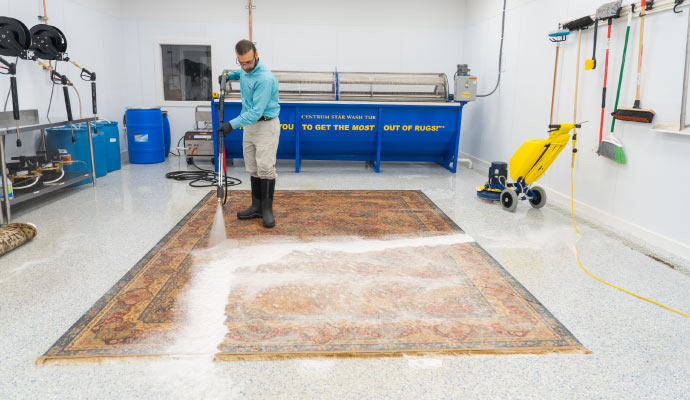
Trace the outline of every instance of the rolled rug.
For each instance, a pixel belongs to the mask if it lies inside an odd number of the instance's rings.
[[[35,225],[28,223],[12,223],[4,226],[0,226],[0,256],[18,247],[31,240],[37,233],[37,229]]]

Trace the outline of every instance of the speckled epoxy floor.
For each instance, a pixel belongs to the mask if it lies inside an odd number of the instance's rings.
[[[64,191],[15,209],[14,219],[37,223],[40,233],[31,243],[0,258],[0,399],[133,398],[195,399],[253,398],[274,399],[531,398],[690,398],[690,320],[624,294],[596,282],[579,269],[571,244],[575,236],[566,210],[553,205],[537,211],[522,203],[514,215],[503,211],[498,205],[477,200],[474,188],[485,181],[482,175],[463,168],[455,175],[433,164],[384,163],[381,175],[359,162],[303,162],[301,174],[294,174],[293,162],[280,162],[278,189],[421,189],[543,303],[593,354],[585,355],[529,355],[362,359],[331,359],[264,362],[211,362],[212,354],[165,359],[109,360],[99,363],[36,366],[34,362],[208,192],[162,178],[165,172],[186,166],[173,157],[166,163],[155,165],[124,165],[122,170],[99,179],[96,190],[89,186]],[[593,274],[682,311],[690,312],[690,264],[629,237],[611,235],[609,229],[581,220],[579,249],[582,261]],[[657,254],[677,265],[675,270],[648,257],[645,253]],[[246,179],[240,162],[229,174]]]

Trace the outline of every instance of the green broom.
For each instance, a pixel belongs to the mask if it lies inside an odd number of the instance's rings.
[[[615,117],[612,121],[610,133],[601,142],[598,149],[597,154],[613,160],[624,165],[626,162],[626,157],[625,157],[622,145],[618,139],[613,134],[615,127]],[[619,101],[627,49],[632,17],[632,11],[628,16],[625,40],[624,49],[622,58],[616,97],[614,109],[617,109]]]

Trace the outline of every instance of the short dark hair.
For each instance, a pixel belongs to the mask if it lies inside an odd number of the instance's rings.
[[[237,43],[235,47],[236,52],[238,55],[242,55],[247,54],[250,50],[254,50],[254,54],[256,54],[256,48],[253,42],[252,42],[248,40],[244,39],[237,42]]]

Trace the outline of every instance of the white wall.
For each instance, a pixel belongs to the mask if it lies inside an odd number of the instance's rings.
[[[122,21],[116,16],[111,15],[118,9],[111,4],[107,5],[104,0],[47,0],[47,10],[50,24],[58,27],[64,32],[68,42],[67,52],[72,59],[82,66],[97,73],[98,109],[100,118],[121,121],[124,90],[119,89],[127,78],[121,64],[123,57],[123,43],[120,36]],[[45,119],[48,107],[51,90],[50,75],[34,62],[19,60],[17,64],[17,75],[19,104],[21,109],[38,109],[41,117]],[[39,22],[37,16],[43,14],[42,1],[5,0],[0,2],[0,11],[2,15],[18,19],[30,28]],[[71,64],[60,62],[57,70],[69,77],[80,92],[84,118],[92,115],[90,83],[79,79],[79,70]],[[6,141],[8,157],[35,153],[39,139],[39,133],[26,133],[21,136],[23,144],[21,150],[16,147],[14,135]],[[56,84],[50,114],[50,120],[66,120],[66,114],[61,86]],[[1,77],[0,82],[0,89],[3,105],[9,86],[9,77]],[[73,117],[79,117],[79,106],[74,91],[70,89]],[[7,107],[8,112],[12,110],[11,99]],[[90,1],[100,7],[91,8]]]
[[[461,62],[462,46],[461,22],[464,11],[464,2],[453,0],[431,0],[424,3],[414,0],[345,1],[335,0],[300,0],[287,2],[278,0],[255,0],[253,14],[253,37],[262,60],[271,70],[288,69],[333,71],[336,67],[341,71],[445,72],[452,77],[456,64]],[[155,63],[153,48],[155,40],[188,40],[203,39],[215,41],[217,54],[214,76],[226,68],[239,68],[235,63],[234,45],[238,40],[249,37],[246,1],[199,0],[194,2],[154,0],[145,1],[123,0],[122,7],[126,20],[123,26],[123,39],[127,46],[126,71],[132,79],[127,82],[125,105],[146,107],[159,105],[156,100]],[[169,111],[173,145],[194,123],[193,107],[164,107]]]
[[[588,121],[579,132],[575,180],[575,199],[587,208],[611,221],[626,221],[627,226],[638,233],[649,234],[674,252],[690,257],[690,213],[687,205],[690,192],[686,179],[690,165],[690,137],[650,131],[650,125],[617,121],[615,134],[622,142],[629,163],[622,165],[597,155],[606,37],[606,30],[603,26],[599,32],[597,51],[598,67],[593,71],[584,71],[584,60],[592,55],[593,32],[591,28],[583,33],[577,121]],[[465,109],[460,150],[486,162],[509,159],[523,141],[546,137],[549,117],[555,48],[546,35],[556,28],[558,23],[594,13],[601,0],[535,0],[530,2],[509,0],[504,49],[505,70],[499,92],[495,95],[472,104]],[[687,13],[675,14],[669,11],[646,17],[642,86],[642,107],[656,110],[655,122],[678,121],[683,71]],[[484,93],[493,86],[496,74],[502,0],[468,1],[466,5],[463,58],[479,78],[479,90]],[[561,48],[555,122],[573,122],[573,109],[577,35],[571,35]],[[613,25],[604,134],[609,131],[625,35],[625,20]],[[635,96],[635,78],[638,51],[639,19],[633,18],[620,103],[620,107],[631,107]],[[571,154],[569,148],[563,152],[543,178],[541,184],[563,194],[570,195],[569,171]]]

